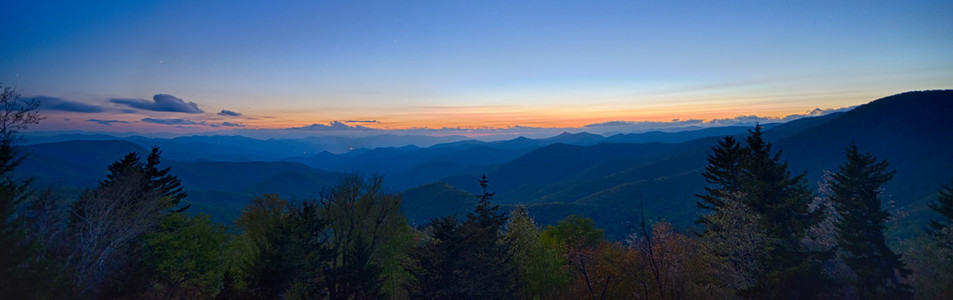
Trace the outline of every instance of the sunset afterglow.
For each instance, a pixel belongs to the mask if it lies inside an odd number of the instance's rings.
[[[953,78],[953,41],[953,28],[948,21],[953,5],[940,0],[915,3],[826,2],[794,3],[631,2],[565,3],[556,1],[395,3],[313,2],[269,5],[228,1],[173,1],[145,4],[117,2],[51,4],[19,1],[10,4],[11,15],[2,19],[4,45],[0,51],[0,83],[14,87],[26,98],[48,99],[43,110],[48,119],[35,130],[77,130],[127,132],[211,132],[257,128],[290,128],[335,122],[381,129],[436,128],[576,127],[611,121],[711,120],[753,115],[776,118],[813,111],[849,107],[902,91],[946,88]],[[167,109],[152,101],[157,94],[174,98]]]

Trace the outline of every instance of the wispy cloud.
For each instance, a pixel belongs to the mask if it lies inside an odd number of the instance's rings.
[[[347,121],[342,121],[345,123],[381,123],[377,120],[345,120]]]
[[[356,125],[352,126],[339,121],[333,121],[326,124],[317,124],[317,123],[305,126],[288,128],[286,129],[295,130],[322,131],[330,131],[337,130],[335,131],[352,130],[375,130],[364,126]]]
[[[145,118],[140,121],[150,123],[164,125],[177,126],[175,127],[186,128],[183,126],[206,126],[214,128],[226,127],[235,128],[243,128],[246,126],[244,124],[236,122],[227,122],[215,123],[203,121],[196,121],[188,119],[178,118]]]
[[[141,121],[149,123],[159,124],[166,125],[203,125],[203,122],[198,122],[187,119],[175,118],[164,119],[162,118],[143,118]]]
[[[106,120],[92,119],[88,119],[87,122],[91,122],[106,126],[110,126],[115,123],[129,123],[128,121],[114,120]]]
[[[242,114],[234,111],[226,110],[222,109],[218,114],[218,115],[223,116],[232,116],[236,117],[238,116],[242,116]]]
[[[245,127],[245,125],[241,123],[229,122],[226,121],[219,124],[213,124],[213,126],[217,126],[230,127],[237,127],[235,128],[241,127]]]
[[[102,107],[81,102],[66,100],[61,98],[45,96],[36,96],[31,98],[38,100],[40,103],[40,108],[44,110],[61,111],[85,113],[97,113],[105,111]]]
[[[134,108],[153,111],[172,112],[193,113],[191,114],[203,113],[204,111],[200,109],[196,103],[192,102],[187,102],[180,98],[167,94],[158,94],[154,96],[152,102],[144,99],[111,99],[110,102],[121,104]]]

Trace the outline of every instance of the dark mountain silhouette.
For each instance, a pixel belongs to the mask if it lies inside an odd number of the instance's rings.
[[[902,208],[911,212],[915,220],[929,212],[925,204],[932,200],[942,183],[948,183],[953,176],[953,120],[953,90],[909,92],[880,99],[840,115],[825,123],[777,141],[776,146],[785,151],[785,155],[794,169],[807,171],[810,182],[819,181],[825,170],[835,171],[844,158],[844,150],[853,140],[862,152],[869,152],[881,159],[886,159],[897,172],[893,180],[883,187],[886,198],[894,201]],[[913,222],[912,226],[918,226],[921,222]]]
[[[403,200],[401,204],[401,209],[410,224],[423,225],[429,223],[430,219],[434,219],[442,216],[455,215],[459,217],[463,217],[477,205],[477,199],[474,194],[458,189],[446,183],[440,182],[435,182],[410,189],[401,193]]]
[[[679,143],[701,138],[715,136],[735,135],[745,133],[750,128],[743,126],[727,126],[721,127],[709,128],[676,132],[670,132],[654,131],[641,133],[621,134],[616,134],[608,137],[605,142],[614,143],[650,143],[654,142],[671,143]],[[777,124],[767,124],[768,127]]]
[[[550,224],[572,213],[592,216],[610,237],[622,237],[643,213],[650,219],[666,218],[677,226],[690,227],[697,216],[694,194],[703,192],[704,182],[701,174],[706,164],[706,155],[722,135],[733,135],[743,140],[750,128],[724,127],[675,132],[654,132],[607,136],[584,133],[565,133],[546,139],[519,138],[493,142],[469,140],[437,143],[440,139],[430,139],[430,146],[366,147],[352,139],[354,150],[339,154],[317,151],[315,155],[298,155],[285,161],[240,161],[246,158],[268,155],[254,152],[284,145],[293,153],[322,142],[339,143],[342,139],[261,140],[236,137],[188,137],[168,140],[131,138],[122,140],[70,141],[29,145],[21,148],[30,155],[18,171],[19,175],[36,177],[36,183],[81,188],[93,186],[105,177],[107,166],[130,151],[145,153],[152,143],[168,146],[164,162],[181,178],[196,211],[211,212],[217,219],[230,222],[253,197],[267,192],[298,199],[314,196],[339,178],[341,172],[382,173],[390,190],[404,192],[404,211],[413,222],[425,223],[427,218],[469,210],[479,189],[476,178],[485,173],[490,180],[490,189],[498,192],[495,201],[505,207],[525,204],[540,224]],[[796,174],[806,170],[810,186],[815,188],[824,171],[833,170],[843,161],[844,147],[854,140],[861,149],[889,162],[898,174],[884,189],[895,206],[911,213],[905,229],[912,230],[930,216],[925,204],[932,199],[940,185],[953,177],[953,120],[953,91],[908,92],[880,99],[847,112],[766,125],[764,135]],[[213,157],[217,161],[191,160],[200,157]],[[214,155],[222,150],[222,160]]]
[[[17,170],[20,175],[35,178],[35,184],[42,186],[55,186],[64,185],[78,187],[92,186],[104,180],[107,173],[107,166],[131,152],[137,152],[147,156],[149,150],[127,141],[113,140],[92,141],[86,140],[29,145],[21,148],[23,153],[27,155],[23,163]]]
[[[586,147],[557,144],[538,149],[511,161],[486,170],[501,204],[528,204],[537,220],[557,220],[571,213],[592,215],[612,235],[618,236],[625,233],[633,218],[640,215],[639,207],[644,206],[646,215],[651,218],[665,218],[680,226],[690,226],[697,215],[694,195],[703,191],[704,181],[701,175],[710,149],[720,138],[714,137],[677,144],[603,144]],[[949,116],[953,107],[953,90],[906,93],[877,100],[848,112],[802,119],[774,126],[765,131],[765,136],[790,164],[790,170],[795,173],[808,171],[809,185],[814,188],[825,170],[835,170],[844,158],[844,147],[854,140],[862,150],[889,161],[898,172],[895,180],[886,186],[887,197],[896,202],[896,206],[912,213],[906,229],[915,229],[927,216],[926,202],[933,198],[940,184],[953,178],[953,136],[949,131],[953,126]],[[481,174],[472,173],[449,176],[443,181],[472,192],[476,190],[475,178]],[[737,137],[742,140],[747,133],[739,133]]]
[[[231,223],[239,214],[242,208],[255,196],[267,193],[276,194],[293,199],[313,197],[324,188],[336,183],[341,174],[326,172],[293,162],[219,162],[207,161],[185,162],[163,159],[162,166],[172,167],[172,171],[182,182],[183,189],[190,195],[184,200],[194,205],[191,212],[208,212],[219,221]],[[96,185],[108,174],[107,167],[130,152],[139,152],[141,157],[148,155],[149,151],[128,141],[106,140],[102,141],[72,141],[31,145],[21,148],[28,156],[16,172],[21,176],[33,178],[37,187],[53,187],[64,188],[74,193]]]

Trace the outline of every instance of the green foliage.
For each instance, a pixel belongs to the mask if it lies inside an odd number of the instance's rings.
[[[832,192],[831,199],[838,216],[834,223],[838,236],[837,244],[843,251],[841,252],[847,265],[852,269],[855,276],[851,282],[861,298],[893,298],[909,296],[909,286],[901,281],[899,277],[905,277],[910,271],[906,269],[900,256],[887,247],[884,236],[885,224],[890,217],[889,213],[881,207],[880,188],[893,178],[895,171],[887,171],[888,165],[886,161],[878,161],[869,153],[861,154],[853,143],[847,150],[847,160],[840,167],[838,172],[833,174],[828,184]]]
[[[776,245],[761,226],[761,217],[741,201],[744,197],[738,194],[734,194],[723,198],[721,207],[708,216],[706,224],[711,229],[706,231],[699,236],[699,253],[706,264],[706,270],[720,289],[728,291],[726,297],[749,289],[757,283],[757,276],[763,268],[762,264],[768,260],[767,255]]]
[[[604,238],[603,230],[595,227],[593,219],[583,217],[576,215],[571,215],[557,222],[556,226],[550,225],[542,232],[543,236],[556,241],[563,247],[592,247],[598,245]]]
[[[425,229],[430,239],[410,251],[411,264],[409,268],[414,278],[413,282],[406,287],[412,299],[462,299],[474,294],[466,284],[469,274],[467,266],[462,263],[466,251],[464,243],[465,237],[461,223],[456,217],[451,215],[432,220]]]
[[[595,227],[593,219],[571,215],[560,221],[554,226],[550,225],[543,231],[541,235],[546,244],[556,249],[567,261],[567,266],[573,274],[573,287],[571,291],[576,298],[582,297],[582,291],[588,292],[587,297],[593,297],[600,286],[593,286],[594,282],[601,280],[607,285],[610,276],[593,271],[593,265],[597,265],[597,252],[594,248],[598,245],[604,244],[603,230]],[[584,283],[585,289],[579,289],[580,283]]]
[[[298,205],[290,204],[274,195],[265,195],[254,199],[235,223],[243,233],[236,246],[241,251],[233,271],[239,282],[236,288],[242,298],[261,299],[272,299],[299,294],[320,295],[326,293],[321,289],[322,272],[333,258],[332,254],[327,247],[327,221],[321,216],[317,203],[305,202]]]
[[[324,297],[332,299],[383,298],[388,293],[399,293],[398,289],[408,277],[401,264],[411,243],[408,228],[399,212],[400,197],[384,192],[381,177],[374,177],[367,181],[357,175],[349,175],[319,199],[290,203],[274,195],[265,195],[254,199],[235,223],[243,233],[231,247],[237,255],[228,276],[235,280],[226,282],[225,297],[266,298],[303,298]]]
[[[158,231],[147,235],[144,240],[149,267],[155,272],[154,296],[164,298],[212,298],[218,293],[224,276],[226,264],[226,247],[230,238],[224,225],[213,223],[208,215],[200,215],[192,217],[182,214],[168,214],[161,220]]]
[[[409,247],[409,241],[400,237],[407,229],[404,219],[399,213],[401,200],[399,196],[384,192],[382,177],[376,176],[368,180],[356,175],[347,175],[343,180],[321,199],[322,213],[329,222],[329,231],[331,235],[328,247],[336,257],[331,261],[325,276],[329,297],[333,299],[364,298],[383,298],[383,273],[386,267],[389,275],[400,276],[398,251]],[[394,291],[392,286],[387,290]]]
[[[144,164],[136,153],[130,153],[108,167],[110,174],[97,188],[83,192],[79,199],[71,204],[66,242],[61,245],[65,263],[70,269],[72,284],[82,297],[102,297],[106,298],[135,297],[150,289],[156,273],[145,259],[151,255],[145,246],[145,236],[161,231],[159,224],[167,215],[181,213],[184,208],[171,210],[185,194],[181,192],[180,182],[175,176],[169,175],[170,169],[158,170],[160,150],[155,147]]]
[[[915,299],[953,299],[953,263],[953,249],[943,247],[930,237],[923,236],[914,240],[905,242],[907,246],[903,256],[912,272],[907,281],[912,285]]]
[[[535,298],[550,299],[556,298],[560,292],[565,290],[568,286],[571,276],[564,268],[568,262],[560,249],[556,247],[550,247],[541,239],[539,230],[524,206],[518,206],[510,215],[510,219],[506,229],[506,240],[511,246],[513,250],[513,259],[517,267],[515,276],[519,299],[531,299]]]

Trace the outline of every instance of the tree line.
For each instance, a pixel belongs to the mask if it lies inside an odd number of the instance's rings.
[[[203,214],[190,214],[180,182],[169,168],[161,168],[161,152],[157,147],[144,157],[132,152],[109,166],[105,180],[74,198],[49,190],[32,190],[29,180],[18,179],[13,173],[24,157],[16,148],[22,130],[41,120],[35,101],[21,99],[7,87],[0,98],[0,298],[6,299],[448,299],[589,299],[808,298],[887,299],[906,298],[941,299],[953,296],[953,186],[944,186],[930,206],[940,216],[930,222],[923,237],[900,243],[901,252],[889,248],[884,233],[892,216],[883,206],[882,186],[894,176],[887,163],[850,145],[839,169],[826,175],[818,193],[808,188],[803,174],[793,175],[756,126],[742,142],[727,136],[712,148],[704,174],[708,186],[699,196],[698,229],[677,229],[664,220],[636,220],[639,227],[621,241],[608,241],[590,218],[572,215],[544,228],[538,226],[523,205],[507,212],[494,203],[488,178],[481,177],[477,206],[465,216],[443,216],[419,227],[409,226],[400,212],[401,197],[384,189],[382,176],[345,175],[340,182],[313,199],[291,200],[268,194],[254,198],[233,225],[218,224]]]

